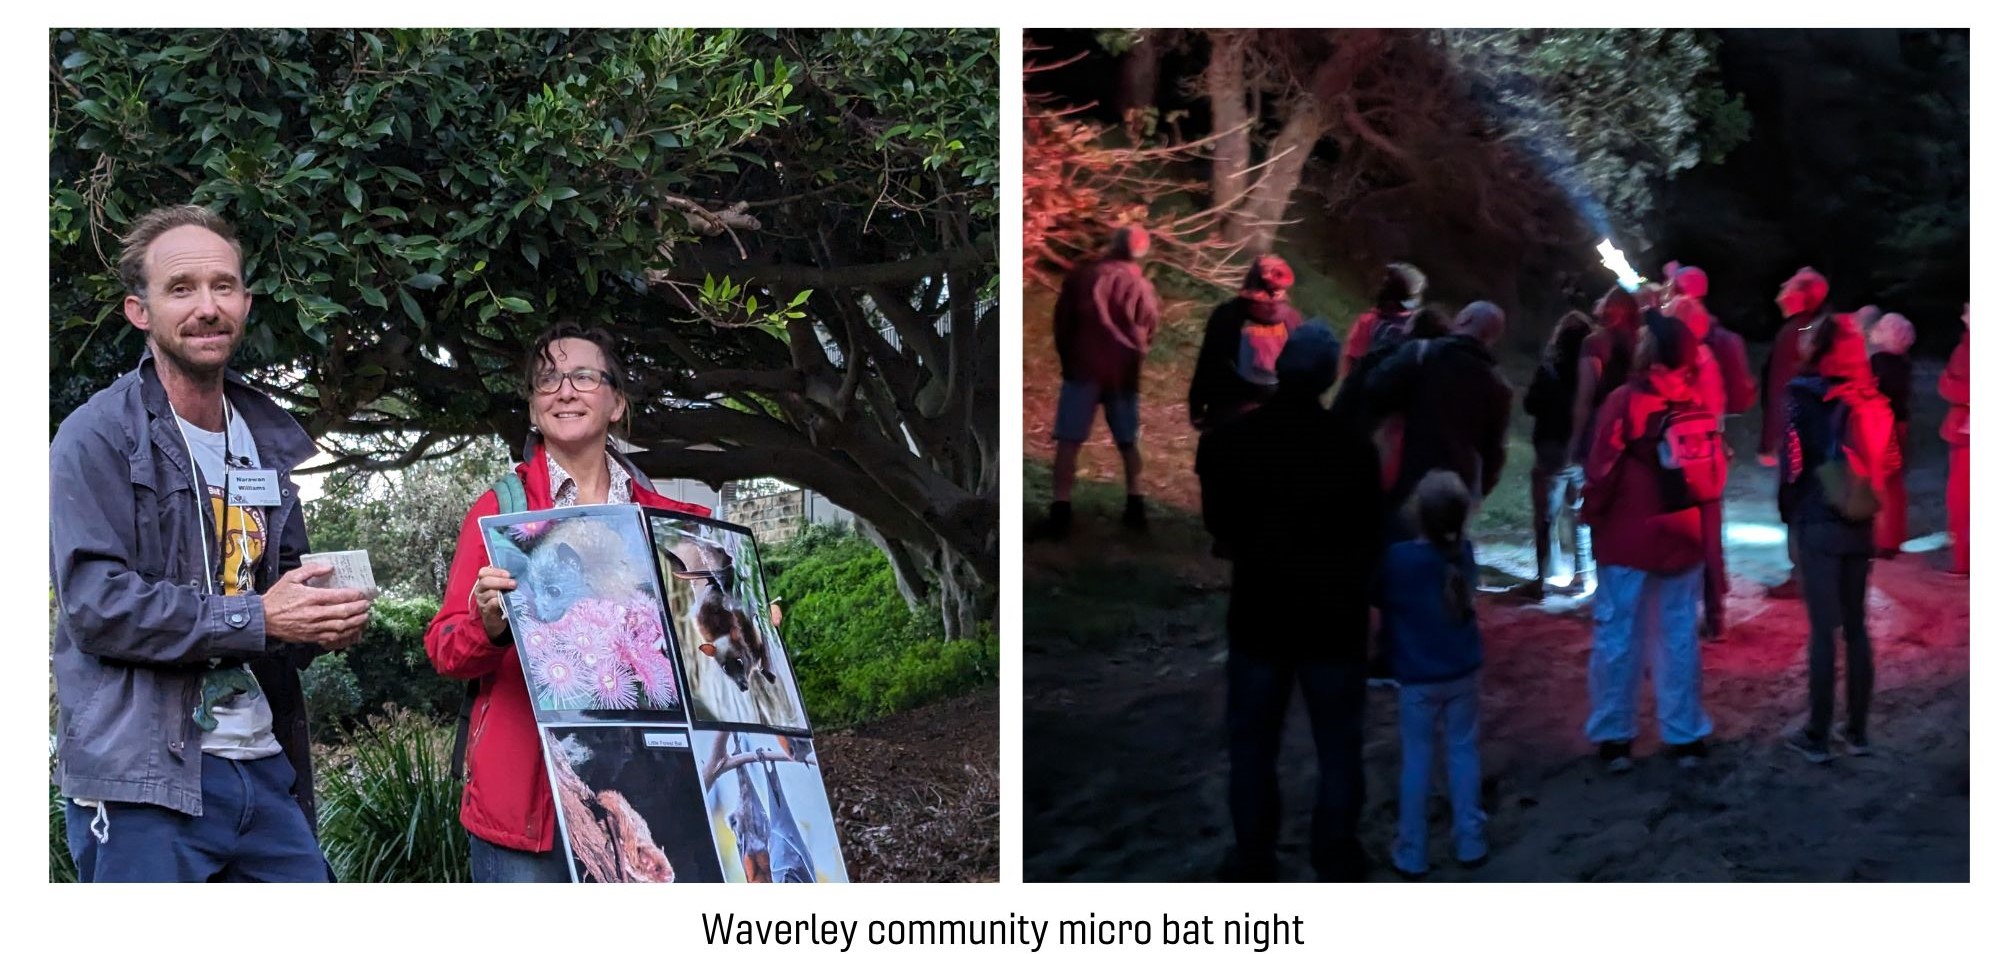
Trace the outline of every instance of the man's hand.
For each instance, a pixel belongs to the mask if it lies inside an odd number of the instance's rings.
[[[351,588],[331,589],[310,586],[307,581],[331,574],[332,566],[314,564],[302,566],[283,575],[262,598],[267,636],[281,641],[333,649],[345,648],[358,641],[366,627],[371,601],[363,591]]]
[[[489,640],[497,641],[509,629],[503,601],[503,594],[516,588],[517,583],[508,571],[494,566],[487,566],[480,569],[472,591],[472,599]]]

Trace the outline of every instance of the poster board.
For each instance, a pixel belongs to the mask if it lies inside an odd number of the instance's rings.
[[[669,511],[626,505],[599,505],[484,517],[480,522],[490,564],[509,571],[518,586],[503,599],[541,737],[564,849],[575,881],[846,881],[846,875],[804,706],[785,646],[768,616],[769,602],[754,537],[744,527]]]

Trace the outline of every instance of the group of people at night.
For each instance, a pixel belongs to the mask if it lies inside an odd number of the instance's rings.
[[[328,881],[334,875],[318,843],[308,719],[299,674],[318,654],[350,648],[364,637],[373,595],[358,589],[313,585],[333,568],[304,562],[311,549],[294,474],[316,451],[293,415],[230,369],[252,308],[241,247],[231,223],[207,208],[184,204],[152,210],[131,220],[118,264],[124,316],[147,340],[139,364],[65,418],[50,446],[51,562],[57,604],[52,660],[59,707],[56,782],[64,799],[68,846],[82,881]],[[497,487],[477,496],[463,522],[440,611],[424,633],[425,650],[438,673],[467,683],[460,820],[467,831],[473,881],[570,881],[538,731],[502,598],[517,582],[488,561],[477,521],[504,507]],[[610,440],[628,414],[627,378],[614,339],[607,331],[559,321],[544,330],[523,355],[517,384],[532,426],[507,499],[529,511],[569,505],[633,503],[707,516],[708,509],[669,499]]]
[[[1187,392],[1202,510],[1215,555],[1232,562],[1226,673],[1230,807],[1237,841],[1229,877],[1273,879],[1280,819],[1276,759],[1294,684],[1304,695],[1319,757],[1311,859],[1322,879],[1357,879],[1370,864],[1357,832],[1363,801],[1362,737],[1368,684],[1395,687],[1403,745],[1399,818],[1389,862],[1407,877],[1428,872],[1427,806],[1439,762],[1452,809],[1451,855],[1465,866],[1487,859],[1478,749],[1482,644],[1474,591],[1480,573],[1467,523],[1502,480],[1516,395],[1495,354],[1508,318],[1496,304],[1478,300],[1453,313],[1424,302],[1426,276],[1404,262],[1383,269],[1372,308],[1354,319],[1343,341],[1288,300],[1294,272],[1278,255],[1251,262],[1238,293],[1210,314]],[[1589,314],[1572,310],[1555,323],[1521,407],[1532,419],[1536,576],[1513,591],[1531,601],[1562,595],[1588,601],[1593,623],[1585,735],[1609,773],[1631,770],[1642,678],[1650,668],[1665,756],[1690,769],[1706,759],[1713,725],[1702,703],[1701,643],[1727,634],[1723,500],[1731,457],[1724,427],[1762,404],[1759,461],[1773,470],[1793,571],[1769,596],[1804,599],[1808,618],[1809,712],[1784,743],[1813,763],[1869,754],[1873,658],[1865,607],[1871,561],[1898,555],[1907,536],[1904,452],[1917,437],[1909,433],[1913,325],[1901,315],[1830,309],[1828,279],[1806,267],[1783,282],[1774,301],[1785,319],[1759,375],[1753,374],[1744,341],[1709,313],[1704,270],[1670,264],[1664,284],[1608,288]],[[1056,416],[1053,503],[1038,535],[1060,539],[1072,531],[1075,464],[1100,406],[1126,464],[1126,526],[1144,530],[1138,384],[1162,309],[1140,266],[1149,245],[1143,228],[1128,225],[1063,281],[1053,318],[1063,380]],[[1954,573],[1969,567],[1969,305],[1967,329],[1938,385],[1950,409],[1941,433],[1950,450],[1948,517]],[[1836,649],[1845,644],[1845,721],[1834,725]]]

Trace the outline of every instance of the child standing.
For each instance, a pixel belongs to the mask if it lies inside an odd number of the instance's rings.
[[[1470,505],[1470,493],[1455,472],[1433,469],[1418,484],[1413,501],[1419,538],[1394,545],[1386,552],[1376,595],[1385,626],[1397,634],[1391,652],[1391,667],[1400,684],[1399,703],[1403,749],[1398,832],[1392,852],[1393,865],[1406,876],[1422,875],[1428,871],[1427,810],[1434,763],[1441,747],[1452,810],[1454,853],[1459,863],[1474,867],[1486,860],[1485,815],[1479,805],[1481,777],[1478,750],[1478,670],[1482,663],[1481,639],[1472,603],[1472,582],[1477,571],[1472,546],[1464,532]]]

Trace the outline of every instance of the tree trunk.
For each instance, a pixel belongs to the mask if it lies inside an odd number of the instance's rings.
[[[1258,172],[1240,215],[1235,217],[1246,256],[1261,255],[1271,250],[1279,223],[1284,219],[1293,194],[1300,183],[1308,158],[1325,129],[1322,111],[1308,99],[1295,102],[1278,137],[1273,141],[1267,162]]]
[[[857,519],[856,527],[888,557],[900,592],[912,614],[936,613],[946,640],[976,636],[978,622],[993,619],[997,608],[997,587],[982,581],[971,561],[960,555],[940,539],[933,538],[929,545],[890,539],[864,520]]]
[[[1156,105],[1158,85],[1161,44],[1154,31],[1141,31],[1140,39],[1119,59],[1119,81],[1115,105],[1129,126],[1133,124],[1134,115]]]
[[[1233,209],[1239,203],[1248,184],[1244,177],[1251,163],[1251,118],[1247,105],[1246,49],[1251,37],[1248,31],[1216,30],[1209,33],[1211,49],[1204,79],[1213,118],[1213,130],[1218,139],[1214,147],[1211,172],[1211,201],[1214,207]],[[1222,232],[1226,240],[1237,232],[1236,215],[1224,217]]]

